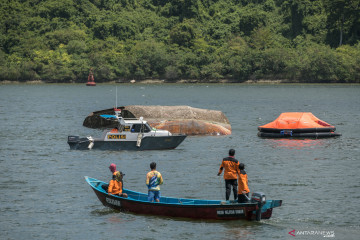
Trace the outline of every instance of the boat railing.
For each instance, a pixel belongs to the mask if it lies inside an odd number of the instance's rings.
[[[98,183],[103,181],[95,180],[87,180],[91,183]]]
[[[130,198],[134,200],[143,201],[147,201],[147,195],[144,194],[132,193],[127,192],[128,196],[128,198]]]
[[[86,178],[89,184],[94,187],[99,189],[99,185],[103,184],[103,182],[95,179],[87,178]],[[102,187],[101,190],[103,190]]]
[[[141,120],[138,118],[122,118],[125,120]]]
[[[197,199],[181,198],[165,197],[161,197],[160,199],[160,203],[167,204],[172,204],[191,205],[217,205],[221,203],[221,201],[219,200],[207,200]],[[138,201],[147,202],[148,200],[148,195],[143,193],[134,192],[127,190],[124,189],[124,192],[128,194],[128,198]]]
[[[191,205],[196,204],[196,201],[192,199],[182,199],[165,197],[161,197],[160,199],[160,203],[171,204],[186,204]],[[147,201],[148,199],[146,194],[142,194],[136,193],[127,192],[128,196],[128,198],[139,201]]]
[[[181,199],[179,199],[179,203],[183,205],[187,204],[192,205],[196,204],[195,203],[195,200]]]

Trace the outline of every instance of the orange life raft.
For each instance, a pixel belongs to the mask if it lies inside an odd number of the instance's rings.
[[[319,119],[309,112],[286,112],[288,113],[283,113],[274,121],[270,123],[258,127],[259,132],[258,133],[258,137],[279,138],[292,138],[290,137],[299,138],[323,138],[340,136],[341,134],[335,132],[336,128],[326,122]]]

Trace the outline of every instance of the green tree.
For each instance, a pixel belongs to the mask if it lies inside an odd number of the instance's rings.
[[[322,0],[327,14],[327,23],[332,32],[328,32],[330,39],[334,34],[338,33],[338,46],[342,45],[344,41],[344,35],[348,38],[346,42],[354,43],[360,39],[360,0]],[[329,40],[332,45],[336,43],[330,40]]]
[[[152,40],[148,41],[143,41],[145,42],[140,41],[135,44],[132,48],[129,53],[128,58],[132,65],[132,74],[138,79],[150,78],[151,77],[158,78],[165,75],[167,63],[168,61],[168,56],[165,50],[165,46],[163,43],[159,43]]]
[[[359,82],[360,0],[180,0],[32,0],[2,0],[0,6],[0,80],[26,81],[39,79],[51,82],[85,82],[89,69],[93,66],[95,77],[97,82],[127,79],[163,78],[172,81],[179,79],[218,80],[225,78],[241,82],[250,79],[266,78],[271,79],[286,79],[292,81],[325,82]]]
[[[178,24],[171,29],[170,34],[170,39],[171,43],[174,43],[180,46],[187,47],[189,47],[193,46],[196,35],[195,30],[193,26],[193,22],[191,21],[186,21]]]

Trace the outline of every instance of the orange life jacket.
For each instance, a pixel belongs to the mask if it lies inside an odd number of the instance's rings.
[[[115,180],[110,180],[109,186],[108,189],[108,193],[113,194],[121,194],[122,192],[122,183],[121,181],[119,182]]]
[[[228,158],[224,158],[220,166],[219,173],[220,175],[222,172],[224,168],[224,179],[227,180],[233,179],[237,179],[237,177],[239,169],[239,161],[233,157],[226,157]]]
[[[118,133],[120,131],[116,128],[115,128],[111,130],[110,133]]]
[[[239,171],[238,186],[238,194],[242,194],[243,190],[244,191],[247,193],[251,192],[250,191],[248,185],[248,181],[247,172],[246,174],[245,170],[241,170]]]

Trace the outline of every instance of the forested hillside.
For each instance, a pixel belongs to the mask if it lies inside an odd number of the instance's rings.
[[[182,79],[209,81],[218,81],[225,79],[236,82],[263,79],[282,79],[291,82],[360,82],[360,0],[0,0],[0,80],[20,81],[41,80],[48,82],[85,82],[91,66],[97,82],[155,79],[163,79],[170,82]]]

